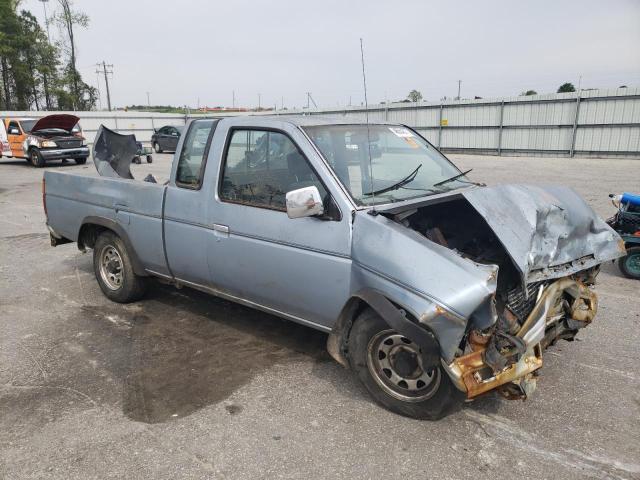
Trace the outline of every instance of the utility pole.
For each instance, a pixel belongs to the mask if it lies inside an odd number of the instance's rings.
[[[108,79],[108,75],[113,73],[113,64],[107,64],[104,60],[101,64],[99,63],[95,65],[99,68],[96,73],[103,73],[105,81],[107,96],[107,100],[108,110],[110,111],[112,110],[111,106],[110,93]],[[100,72],[100,68],[102,68],[102,72]]]
[[[307,109],[311,108],[310,107],[310,103],[311,101],[316,109],[318,108],[318,107],[311,95],[311,92],[306,92],[307,96]]]
[[[461,80],[458,80],[458,91],[457,100],[460,100],[461,90]]]
[[[102,105],[101,100],[102,96],[100,90],[100,84],[99,86],[100,80],[100,72],[98,71],[96,71],[96,82],[98,95],[99,109],[102,110]]]
[[[261,108],[261,95],[262,94],[258,93],[258,110],[262,109]]]
[[[235,109],[235,92],[236,91],[232,90],[232,108]]]
[[[146,93],[148,105],[149,109],[151,107],[150,102],[150,92],[147,91]]]

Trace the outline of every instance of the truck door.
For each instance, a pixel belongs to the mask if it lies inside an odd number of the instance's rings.
[[[209,272],[206,260],[207,241],[211,233],[204,221],[212,204],[204,197],[209,190],[202,188],[206,154],[217,120],[205,119],[191,122],[182,145],[173,177],[175,180],[168,185],[165,198],[164,219],[165,250],[172,275],[181,280],[205,286],[209,281]]]
[[[347,218],[339,212],[336,204],[332,218],[310,218],[288,219],[285,206],[286,192],[315,184],[327,202],[332,202],[331,195],[294,140],[293,135],[298,134],[300,142],[304,137],[296,130],[290,131],[254,128],[236,127],[216,134],[226,138],[216,195],[215,209],[210,210],[212,231],[209,237],[207,257],[213,288],[302,322],[330,327],[348,298],[350,277],[350,227]]]
[[[8,122],[7,132],[8,142],[9,142],[13,157],[25,157],[22,145],[26,137],[23,133],[18,121],[12,120]]]

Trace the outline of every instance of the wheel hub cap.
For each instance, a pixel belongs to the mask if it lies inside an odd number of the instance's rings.
[[[440,381],[440,370],[436,368],[425,371],[422,365],[422,359],[418,345],[406,337],[391,330],[385,330],[376,335],[369,341],[367,362],[370,373],[378,385],[387,393],[394,397],[404,401],[414,402],[424,400],[431,397],[438,389]]]
[[[121,256],[113,246],[108,245],[102,248],[100,256],[100,275],[103,281],[110,290],[118,290],[123,285],[123,264]]]

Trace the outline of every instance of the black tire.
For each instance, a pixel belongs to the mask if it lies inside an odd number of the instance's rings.
[[[625,277],[633,279],[640,280],[640,271],[638,267],[640,264],[640,246],[636,246],[627,248],[627,256],[618,259],[618,266],[621,272]]]
[[[147,163],[149,163],[149,164],[153,162],[153,159],[151,155],[147,155],[146,158]]]
[[[162,153],[163,151],[160,147],[158,143],[156,142],[154,142],[153,147],[155,152],[158,153]]]
[[[135,156],[137,157],[134,157],[133,162],[135,164],[141,164],[141,160],[139,156]]]
[[[29,153],[30,163],[35,167],[40,168],[44,167],[45,163],[45,161],[41,154],[39,150],[35,148],[32,148]]]
[[[133,269],[131,258],[122,239],[111,231],[104,231],[98,237],[94,246],[93,257],[94,272],[99,285],[105,296],[111,300],[120,303],[128,303],[138,300],[144,296],[146,290],[147,278],[136,275]],[[108,262],[108,267],[103,268],[103,262],[108,257],[112,259]],[[114,277],[109,277],[110,273]]]
[[[82,158],[77,158],[75,159],[75,163],[78,165],[84,165],[86,163],[87,159],[86,157],[80,157]]]
[[[460,395],[448,376],[441,366],[436,367],[430,373],[432,380],[413,395],[409,396],[409,390],[406,397],[404,397],[403,389],[397,386],[395,389],[389,386],[382,380],[383,372],[376,378],[372,372],[374,361],[369,354],[370,343],[375,344],[377,338],[385,338],[384,335],[398,336],[374,310],[366,309],[355,321],[348,339],[350,365],[355,374],[375,400],[390,411],[405,416],[418,419],[437,420],[446,415],[451,407],[459,402]],[[398,396],[407,398],[402,400]],[[402,344],[397,348],[403,348]]]

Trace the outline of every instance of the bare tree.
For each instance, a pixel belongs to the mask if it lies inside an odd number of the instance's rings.
[[[80,88],[81,79],[76,67],[76,47],[74,35],[74,26],[85,28],[89,25],[89,17],[84,13],[74,9],[73,0],[58,0],[62,10],[54,15],[54,19],[59,26],[65,33],[67,42],[66,47],[69,54],[69,61],[67,69],[67,75],[71,88],[73,101],[74,105],[78,103],[81,95]]]

